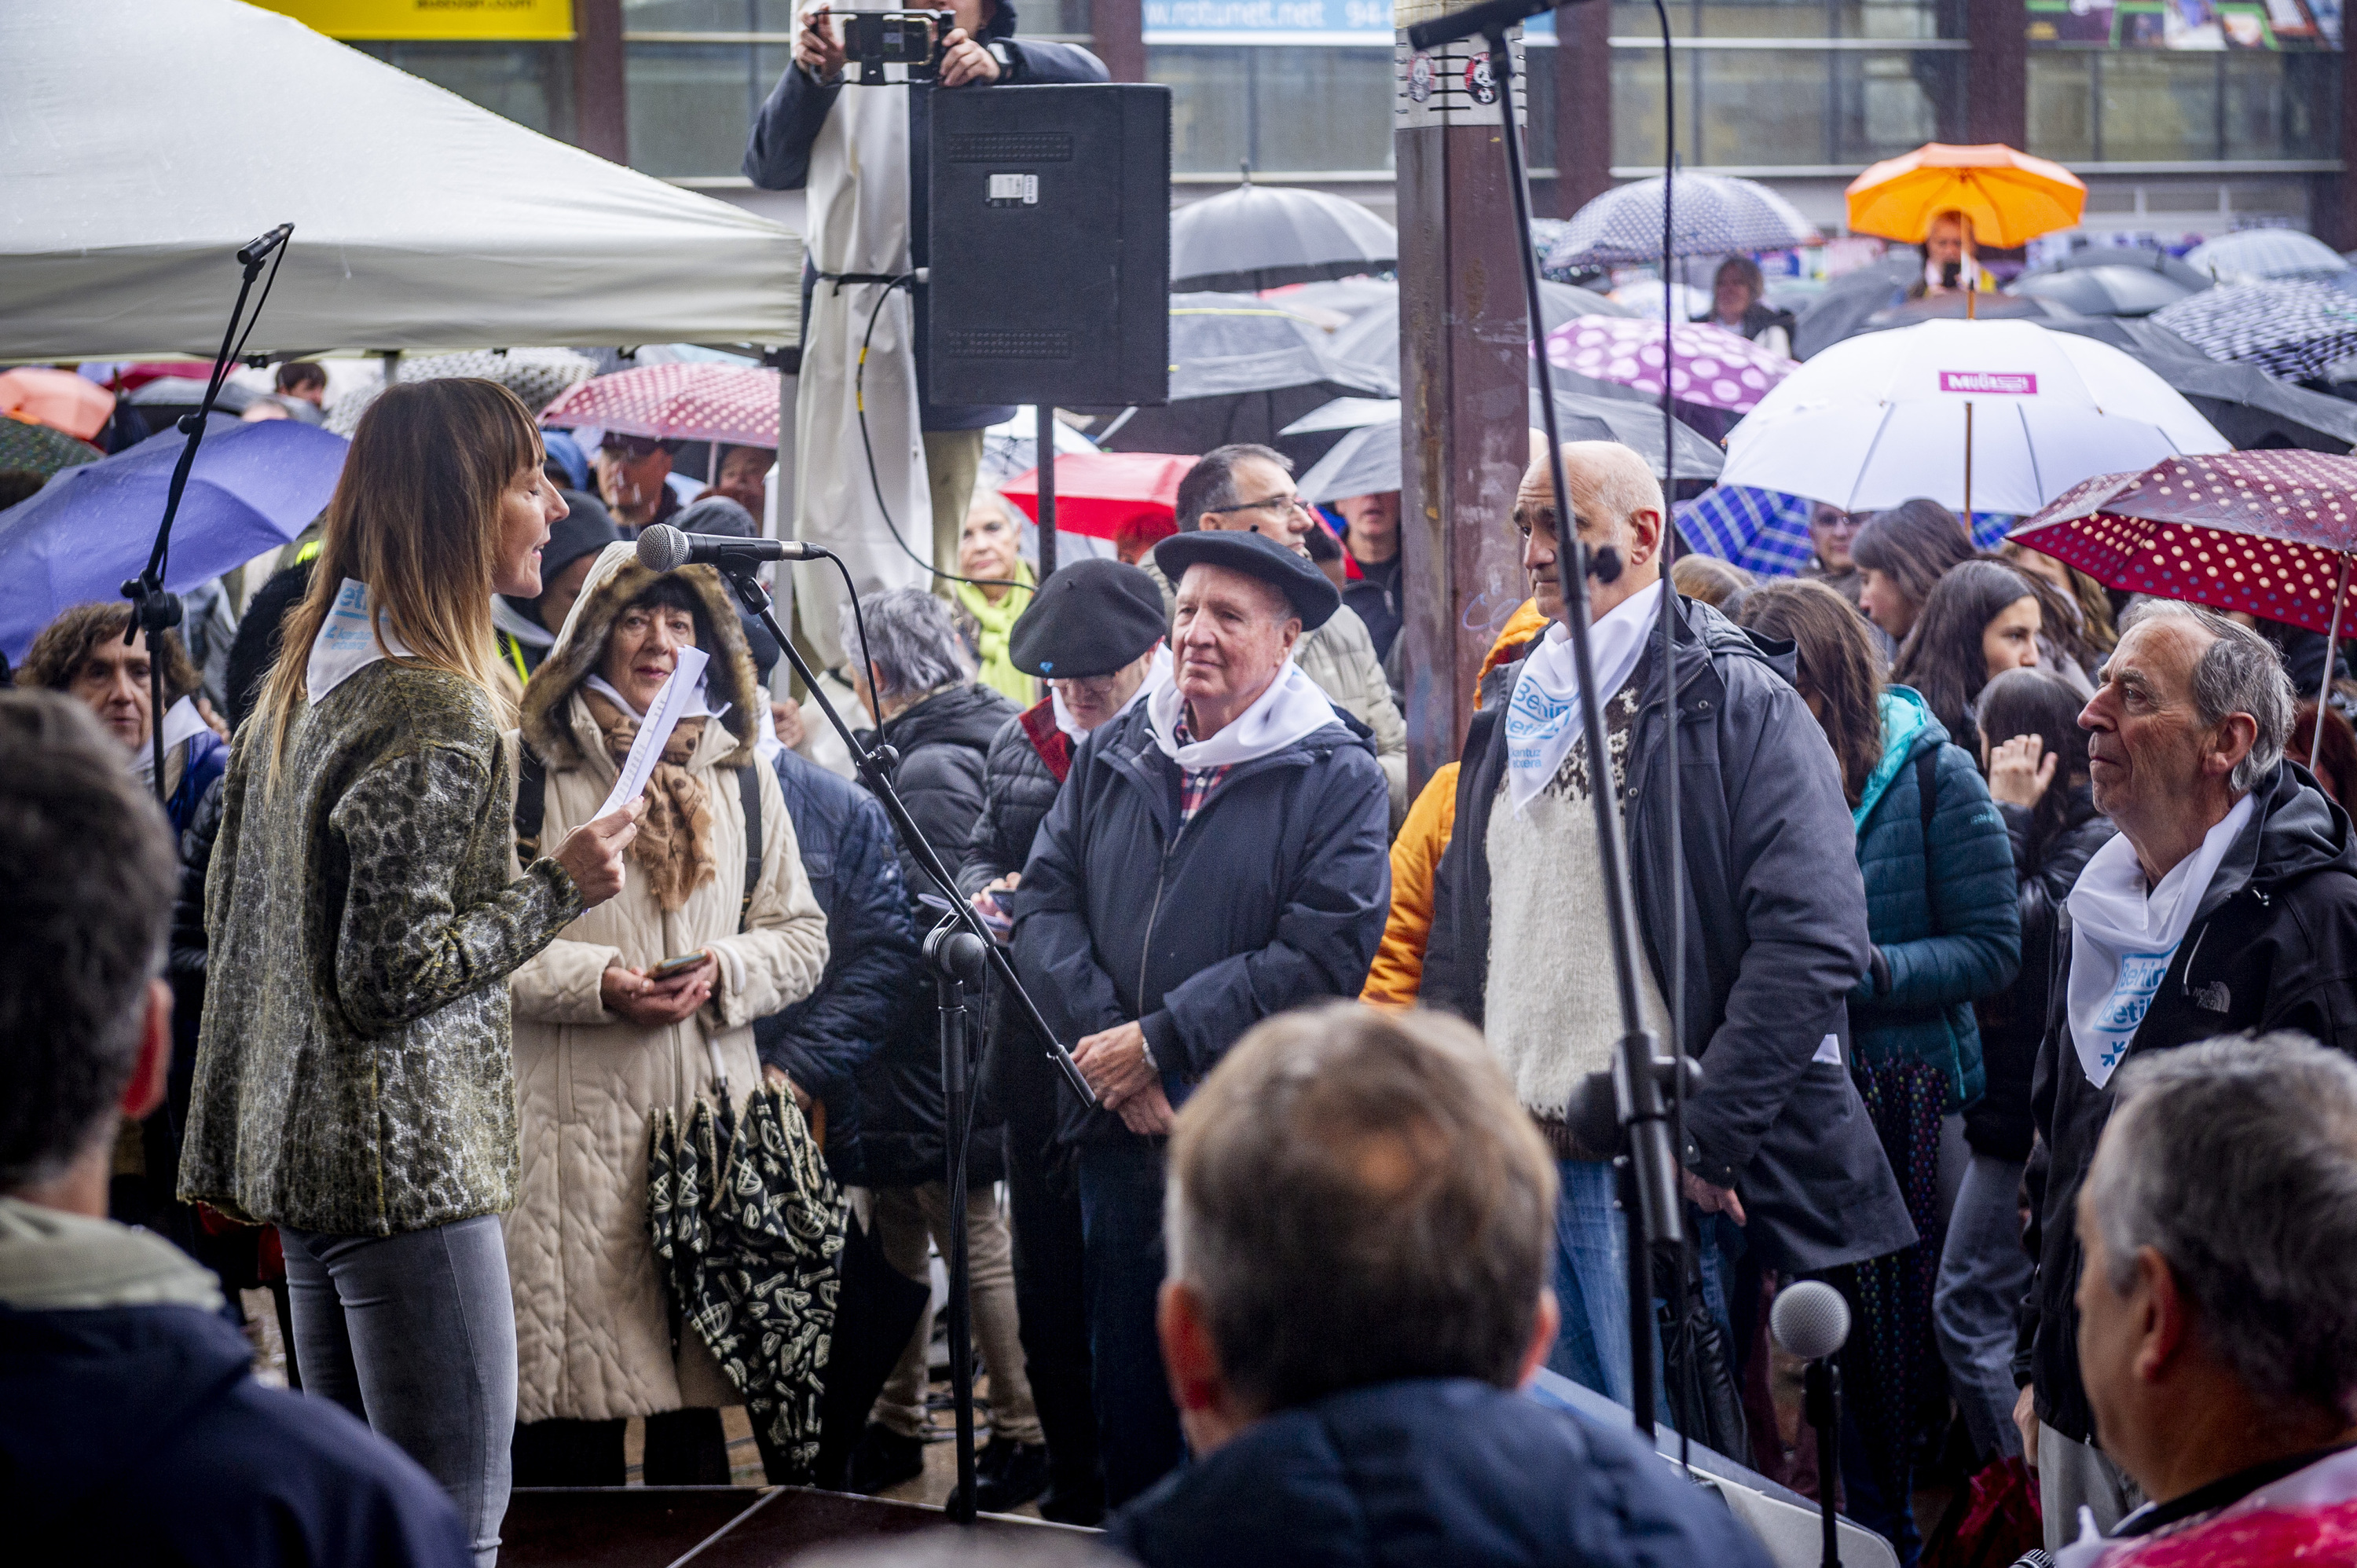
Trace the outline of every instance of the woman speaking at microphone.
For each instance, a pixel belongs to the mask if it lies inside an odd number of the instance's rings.
[[[296,1357],[307,1391],[336,1400],[414,1456],[456,1499],[481,1568],[494,1563],[508,1497],[516,1389],[516,1337],[499,1216],[514,1203],[519,1160],[507,978],[581,913],[619,892],[636,805],[587,822],[509,881],[512,780],[492,695],[497,671],[490,595],[538,596],[540,548],[566,508],[542,475],[543,448],[528,413],[511,392],[488,380],[449,379],[389,387],[361,421],[328,512],[311,590],[288,617],[277,662],[234,746],[207,897],[210,972],[181,1178],[183,1195],[281,1230],[292,1298]]]

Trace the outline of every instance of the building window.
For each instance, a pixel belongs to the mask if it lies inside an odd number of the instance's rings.
[[[1964,56],[1956,50],[1675,49],[1680,158],[1692,165],[1717,167],[1853,166],[1902,153],[1939,136],[1940,126],[1960,101]],[[1658,166],[1662,161],[1663,63],[1660,48],[1621,48],[1613,50],[1614,166]]]
[[[2341,59],[2337,52],[2032,48],[2029,71],[2029,151],[2055,160],[2099,163],[2322,160],[2337,156]]]
[[[447,90],[503,117],[559,140],[572,141],[576,127],[571,47],[567,44],[458,42],[352,41],[350,47]]]
[[[788,44],[685,44],[630,42],[625,46],[630,160],[633,167],[663,178],[733,177],[739,174],[753,116],[792,59]]]
[[[1175,174],[1233,175],[1245,160],[1257,174],[1386,173],[1393,167],[1394,51],[1387,48],[1156,45],[1147,49],[1147,77],[1174,88],[1173,167]]]
[[[1667,6],[1674,37],[1698,38],[1789,38],[1797,42],[1825,39],[1888,39],[1895,42],[1964,38],[1962,0],[1671,0]],[[1615,0],[1609,31],[1617,38],[1659,38],[1659,20],[1652,5]]]

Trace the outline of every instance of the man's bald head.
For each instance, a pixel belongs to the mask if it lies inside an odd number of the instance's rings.
[[[1609,545],[1619,555],[1622,569],[1614,582],[1589,584],[1590,618],[1599,617],[1659,579],[1662,531],[1666,510],[1661,489],[1645,459],[1632,449],[1616,441],[1566,442],[1561,452],[1578,536],[1592,553]],[[1531,573],[1542,612],[1553,620],[1561,618],[1563,599],[1556,571],[1555,511],[1551,470],[1543,450],[1526,470],[1517,494],[1514,519],[1525,534],[1524,565]]]

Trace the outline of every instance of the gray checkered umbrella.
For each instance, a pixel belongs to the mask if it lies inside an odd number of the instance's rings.
[[[2218,286],[2189,296],[2152,314],[2148,320],[2187,339],[2214,360],[2246,363],[2291,381],[2317,376],[2329,365],[2357,352],[2357,298],[2333,286],[2312,282],[2281,281]]]
[[[1677,177],[1673,199],[1673,254],[1696,256],[1778,250],[1818,242],[1818,231],[1788,200],[1762,184],[1730,177],[1687,173]],[[1621,186],[1587,203],[1571,220],[1544,261],[1549,270],[1658,261],[1663,250],[1663,178],[1655,177]]]

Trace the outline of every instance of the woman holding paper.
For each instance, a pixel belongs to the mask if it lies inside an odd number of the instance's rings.
[[[455,1498],[480,1565],[494,1563],[508,1497],[516,1341],[499,1218],[515,1200],[518,1153],[507,978],[570,922],[619,890],[634,808],[587,823],[518,874],[510,862],[511,768],[497,722],[491,594],[537,595],[539,550],[565,507],[542,475],[542,443],[514,394],[490,381],[448,379],[390,387],[361,420],[328,514],[311,589],[288,617],[277,663],[233,749],[207,897],[210,976],[180,1183],[183,1196],[279,1229],[285,1246],[297,1361],[308,1393],[336,1400],[414,1456]]]
[[[675,1321],[647,1229],[649,1117],[662,1109],[686,1115],[723,1080],[737,1106],[763,1081],[751,1024],[810,994],[825,967],[828,939],[775,773],[755,755],[762,693],[735,609],[716,572],[704,565],[655,575],[624,544],[608,547],[522,698],[521,740],[542,768],[539,799],[518,798],[520,832],[541,811],[541,839],[560,833],[643,778],[644,805],[622,894],[576,919],[511,978],[522,1152],[521,1193],[505,1230],[519,1338],[518,1485],[623,1485],[625,1422],[646,1417],[643,1475],[646,1484],[728,1484],[730,1469],[717,1407],[744,1402],[690,1320]]]

